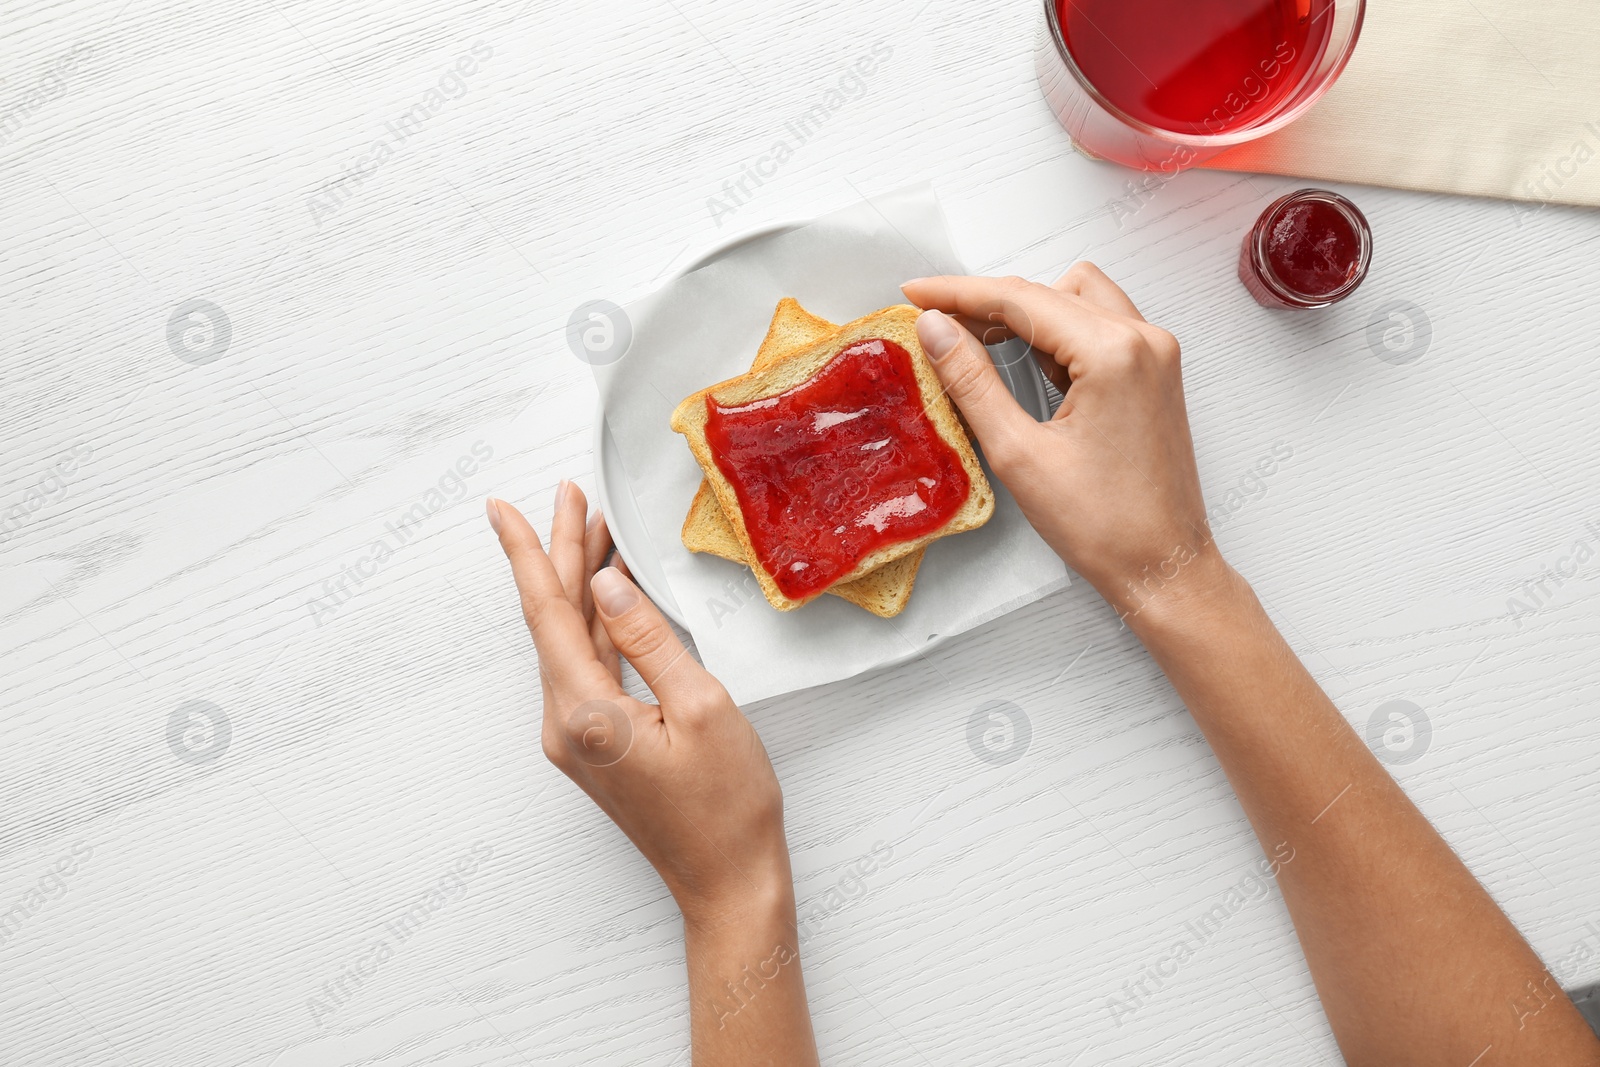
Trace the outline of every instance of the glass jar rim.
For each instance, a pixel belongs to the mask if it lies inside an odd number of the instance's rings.
[[[1308,188],[1285,195],[1272,203],[1257,220],[1249,236],[1252,263],[1263,284],[1276,296],[1294,306],[1304,308],[1322,308],[1342,300],[1362,284],[1369,270],[1372,251],[1372,239],[1370,225],[1363,212],[1349,199],[1331,190]],[[1349,223],[1358,240],[1357,269],[1348,281],[1328,293],[1308,294],[1294,288],[1283,281],[1273,269],[1266,248],[1266,238],[1272,224],[1288,207],[1305,202],[1322,203],[1332,207]]]

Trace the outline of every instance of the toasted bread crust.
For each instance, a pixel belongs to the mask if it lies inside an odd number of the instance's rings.
[[[927,536],[884,546],[863,558],[837,585],[855,580],[874,570],[912,554],[938,538],[979,527],[993,514],[994,496],[971,445],[916,335],[915,324],[919,310],[908,305],[895,305],[848,323],[836,332],[741,375],[696,392],[680,403],[670,420],[674,431],[684,434],[769,603],[779,610],[793,610],[821,593],[798,599],[783,595],[771,574],[756,560],[736,494],[715,463],[705,437],[706,403],[708,396],[723,404],[739,404],[784,392],[812,377],[842,349],[858,340],[881,337],[899,344],[910,353],[924,409],[939,436],[956,452],[970,479],[968,498],[947,524]]]

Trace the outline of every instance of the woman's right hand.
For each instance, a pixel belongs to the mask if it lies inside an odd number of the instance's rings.
[[[926,310],[918,321],[918,335],[947,391],[977,437],[992,470],[1016,498],[1026,518],[1069,565],[1092,584],[1124,618],[1137,614],[1159,597],[1177,598],[1229,574],[1211,537],[1199,482],[1183,392],[1179,345],[1171,334],[1146,322],[1124,292],[1090,263],[1077,263],[1051,287],[1017,278],[935,277],[913,280],[902,287],[909,300]],[[1022,409],[1008,391],[973,330],[991,345],[1014,335],[1029,343],[1066,399],[1050,422],[1040,423]]]

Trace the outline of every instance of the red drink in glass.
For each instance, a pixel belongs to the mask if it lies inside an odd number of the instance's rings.
[[[1312,14],[1329,6],[1328,0],[1152,0],[1142,3],[1119,0],[1058,0],[1057,11],[1068,49],[1087,79],[1114,105],[1132,117],[1154,127],[1177,132],[1215,134],[1244,127],[1270,114],[1303,78],[1326,45],[1330,23]]]
[[[1044,95],[1081,150],[1132,166],[1176,172],[1236,144],[1279,129],[1311,106],[1332,83],[1348,61],[1364,17],[1364,0],[1044,0],[1045,14],[1035,58]]]
[[[1326,307],[1349,296],[1365,280],[1373,247],[1370,227],[1364,215],[1350,200],[1328,190],[1306,189],[1281,198],[1268,207],[1242,241],[1238,276],[1258,303],[1270,308],[1309,309]]]

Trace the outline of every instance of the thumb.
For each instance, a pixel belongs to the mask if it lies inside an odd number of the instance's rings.
[[[954,319],[935,308],[922,312],[917,321],[918,336],[950,398],[959,408],[992,462],[996,451],[1005,451],[1022,440],[1023,435],[1038,424],[1020,406],[1004,384],[987,351],[972,334]]]
[[[634,668],[663,705],[679,704],[704,693],[710,675],[691,657],[662,614],[629,579],[612,566],[597,571],[591,580],[591,589],[598,616],[613,645]]]

